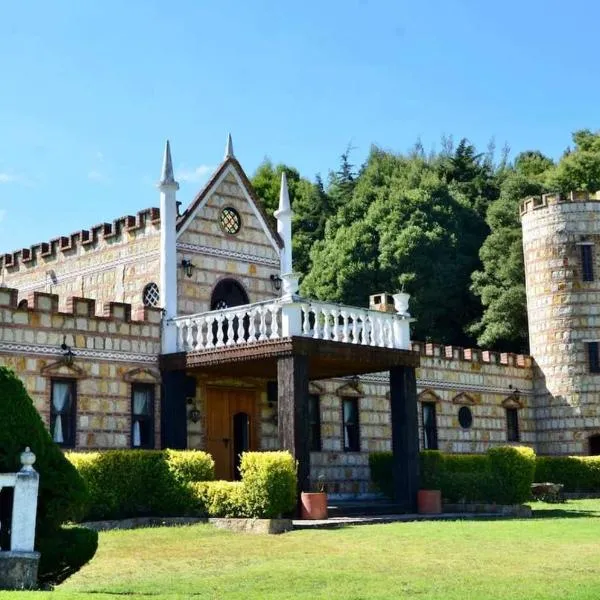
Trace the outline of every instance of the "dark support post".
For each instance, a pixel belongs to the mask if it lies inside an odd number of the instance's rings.
[[[278,422],[279,440],[281,449],[289,451],[298,463],[298,492],[308,491],[310,472],[309,426],[308,415],[308,357],[303,355],[295,355],[279,358],[277,364],[278,390]]]
[[[417,506],[417,494],[419,487],[419,452],[416,380],[415,367],[393,367],[390,371],[390,393],[393,463],[393,480],[395,500],[407,511],[416,512]]]
[[[184,370],[168,371],[162,373],[161,414],[161,444],[162,448],[183,449],[187,448],[187,417],[186,394],[189,381]]]

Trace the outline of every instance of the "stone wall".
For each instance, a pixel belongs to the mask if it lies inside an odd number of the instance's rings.
[[[31,246],[0,257],[0,284],[19,289],[19,300],[27,299],[33,291],[39,291],[58,294],[64,303],[69,296],[93,298],[102,304],[114,301],[131,303],[135,309],[142,305],[143,286],[152,281],[159,283],[160,214],[157,208],[142,210],[135,216],[128,216],[84,230]]]
[[[521,206],[531,352],[539,368],[537,375],[536,425],[538,433],[538,452],[550,454],[588,454],[588,436],[600,433],[600,375],[589,372],[586,342],[600,340],[600,288],[598,250],[600,243],[600,195],[582,192],[566,195],[552,194],[526,199]],[[594,281],[584,281],[582,275],[581,245],[590,245],[594,270]]]
[[[222,177],[203,196],[197,213],[184,224],[178,235],[178,265],[184,259],[191,260],[196,267],[188,278],[182,269],[178,269],[178,314],[192,314],[210,310],[211,295],[215,286],[221,279],[232,278],[242,285],[249,297],[251,303],[271,299],[277,296],[269,276],[279,273],[279,254],[276,246],[261,222],[256,209],[235,168],[232,164],[224,172]],[[227,234],[220,225],[221,210],[226,207],[233,207],[241,217],[241,228],[237,234]]]
[[[59,296],[37,292],[33,293],[28,308],[18,309],[18,293],[16,289],[0,288],[0,364],[12,368],[23,381],[45,423],[49,427],[51,382],[52,378],[68,378],[76,381],[76,447],[80,449],[105,448],[126,448],[131,446],[131,387],[134,382],[155,384],[155,446],[160,447],[160,375],[158,371],[158,355],[160,351],[160,328],[161,310],[152,308],[140,309],[131,318],[131,305],[112,302],[104,308],[104,317],[96,316],[96,302],[90,299],[70,298],[65,301],[65,311],[59,311]],[[63,342],[71,348],[74,356],[72,363],[64,358]]]

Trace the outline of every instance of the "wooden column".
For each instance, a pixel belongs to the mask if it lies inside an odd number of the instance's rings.
[[[393,367],[390,371],[390,395],[393,462],[393,478],[395,501],[409,512],[416,512],[417,506],[417,492],[419,488],[419,452],[416,380],[415,367]]]
[[[278,390],[278,429],[280,446],[282,450],[288,450],[298,462],[298,492],[309,490],[310,461],[308,406],[308,357],[304,355],[294,355],[292,356],[279,358],[277,364]]]
[[[187,406],[186,397],[193,394],[189,388],[190,380],[183,370],[162,372],[161,415],[161,448],[187,449]]]

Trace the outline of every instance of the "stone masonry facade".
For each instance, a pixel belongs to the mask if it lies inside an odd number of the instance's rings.
[[[594,344],[600,343],[600,283],[582,277],[584,255],[589,258],[585,269],[598,272],[597,248],[600,243],[600,197],[581,194],[551,195],[525,200],[521,208],[532,357],[414,342],[411,348],[420,354],[417,382],[421,447],[430,447],[432,438],[442,452],[479,453],[495,445],[510,443],[527,444],[542,454],[588,454],[590,437],[600,434],[600,373],[591,371]],[[0,333],[0,364],[13,368],[22,379],[45,423],[50,427],[52,381],[76,382],[75,449],[134,448],[132,389],[139,384],[153,390],[152,444],[157,449],[161,444],[161,395],[162,309],[143,304],[144,287],[161,282],[161,213],[154,208],[1,256],[0,261]],[[278,298],[272,279],[280,272],[280,242],[236,159],[229,156],[176,222],[177,315],[190,315],[211,310],[220,281],[233,281],[251,303]],[[325,481],[332,493],[353,494],[369,492],[368,454],[374,451],[390,450],[391,426],[388,382],[385,373],[355,378],[310,382],[310,393],[319,398],[320,451],[311,453],[312,479]],[[199,370],[187,373],[195,379],[195,396],[187,398],[191,417],[186,424],[188,448],[206,448],[206,393],[213,387],[254,390],[256,399],[255,447],[265,450],[278,448],[277,406],[268,392],[269,382],[257,378],[211,377]],[[344,449],[344,400],[354,398],[358,408],[358,449]],[[232,233],[222,223],[224,209],[232,209],[239,219],[240,229]],[[426,410],[430,420],[428,426],[422,421]]]

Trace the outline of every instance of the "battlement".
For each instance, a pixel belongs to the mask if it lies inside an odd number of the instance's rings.
[[[0,287],[0,308],[8,309],[26,315],[42,313],[93,319],[106,322],[137,323],[160,324],[162,316],[162,309],[151,307],[139,307],[132,316],[132,307],[129,303],[110,302],[102,306],[102,314],[96,314],[96,300],[88,298],[70,297],[66,299],[66,310],[59,310],[59,295],[34,291],[25,299],[18,301],[18,290],[13,288]],[[29,321],[42,323],[43,319],[29,319]]]
[[[411,349],[423,356],[435,357],[447,360],[456,360],[482,364],[492,364],[528,369],[532,367],[532,357],[528,355],[509,353],[504,353],[486,350],[445,345],[426,342],[412,342]]]
[[[55,258],[58,252],[68,252],[80,248],[92,247],[100,241],[118,240],[123,233],[131,232],[143,229],[149,224],[155,224],[160,222],[160,210],[156,208],[149,208],[138,212],[136,216],[128,215],[116,219],[111,223],[104,223],[96,225],[89,229],[74,232],[66,236],[62,236],[9,253],[0,256],[0,268],[15,269],[21,264],[33,263],[39,258]]]
[[[579,191],[572,191],[567,194],[557,193],[549,193],[537,196],[534,196],[523,199],[520,203],[520,215],[522,216],[529,212],[544,208],[550,205],[574,203],[575,202],[600,202],[600,191],[595,192]]]

